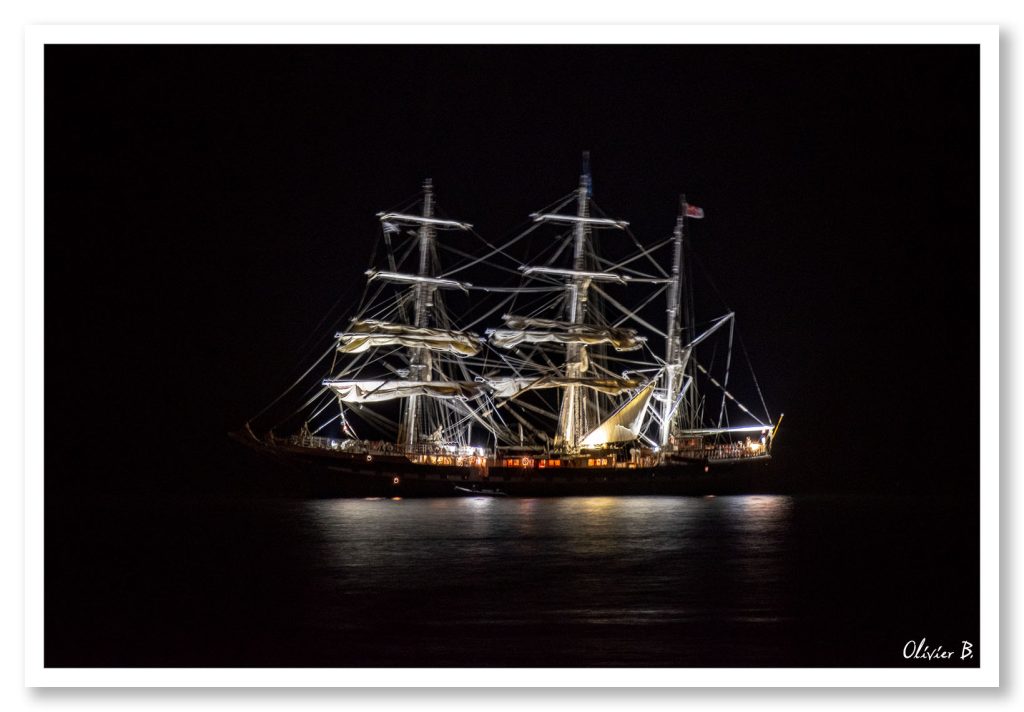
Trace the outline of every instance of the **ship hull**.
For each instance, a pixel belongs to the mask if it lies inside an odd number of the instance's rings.
[[[438,497],[502,495],[527,497],[560,496],[700,495],[770,492],[766,476],[766,457],[719,463],[681,460],[648,467],[566,467],[546,469],[536,467],[500,467],[478,468],[413,463],[403,456],[341,452],[276,443],[249,440],[246,444],[277,462],[282,476],[304,493],[316,496],[361,497]]]

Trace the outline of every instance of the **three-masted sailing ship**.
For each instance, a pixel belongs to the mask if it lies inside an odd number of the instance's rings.
[[[292,419],[302,422],[296,433],[260,432],[250,420],[241,439],[263,452],[317,474],[319,484],[334,493],[370,496],[453,495],[469,493],[526,494],[639,494],[713,491],[715,480],[736,466],[768,461],[781,419],[773,419],[761,397],[761,411],[754,413],[729,389],[736,316],[731,310],[701,323],[696,316],[689,222],[704,218],[704,211],[682,198],[672,234],[645,246],[632,232],[628,222],[606,216],[594,203],[586,159],[577,189],[530,217],[525,227],[497,245],[485,239],[468,223],[441,216],[430,179],[412,203],[378,214],[380,228],[374,262],[366,272],[364,295],[316,364],[295,385],[309,388]],[[604,233],[615,233],[613,258],[598,251]],[[664,304],[664,329],[652,322]]]

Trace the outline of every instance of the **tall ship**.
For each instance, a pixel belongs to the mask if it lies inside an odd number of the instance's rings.
[[[335,326],[329,347],[273,406],[292,394],[298,408],[269,428],[263,423],[269,407],[233,437],[311,478],[317,490],[337,495],[372,496],[709,494],[742,471],[748,483],[770,458],[782,417],[771,417],[749,363],[742,391],[737,389],[739,365],[733,353],[737,317],[731,310],[698,320],[690,226],[705,213],[682,197],[672,233],[646,243],[634,235],[627,221],[607,216],[593,201],[587,156],[579,183],[572,192],[535,213],[505,240],[491,242],[466,222],[446,216],[438,206],[430,179],[415,200],[378,214],[380,230],[359,304]],[[759,400],[757,408],[743,404],[740,393]]]

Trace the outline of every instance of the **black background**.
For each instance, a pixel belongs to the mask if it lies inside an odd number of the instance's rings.
[[[240,496],[274,482],[254,477],[244,453],[227,438],[302,372],[312,339],[331,338],[331,324],[357,296],[379,227],[375,214],[416,194],[425,176],[433,178],[440,205],[493,241],[508,235],[528,214],[576,187],[582,150],[591,151],[596,202],[650,243],[670,233],[682,191],[708,215],[692,229],[695,249],[733,310],[772,412],[786,414],[766,480],[773,489],[817,493],[797,501],[783,558],[792,571],[792,626],[743,624],[726,656],[656,657],[657,664],[745,664],[751,644],[768,646],[756,665],[905,665],[901,646],[910,638],[943,642],[978,639],[979,56],[970,46],[394,47],[48,46],[45,57],[46,652],[48,665],[370,664],[373,651],[402,649],[400,664],[430,664],[409,641],[447,636],[469,664],[574,661],[544,647],[557,634],[543,625],[513,645],[500,626],[461,649],[462,612],[450,596],[492,611],[487,578],[467,577],[437,601],[394,580],[400,602],[418,601],[398,628],[388,597],[371,590],[347,622],[366,626],[365,646],[345,647],[329,631],[339,599],[294,562],[317,556],[304,519],[285,505]],[[655,605],[628,587],[662,571],[644,569],[610,582],[605,564],[578,557],[563,563],[635,606]],[[713,582],[719,561],[743,564],[742,556],[714,551],[702,579],[673,559],[664,565],[683,585]],[[674,646],[684,645],[694,630],[653,627]],[[605,630],[585,625],[557,639],[566,646]],[[651,627],[625,630],[646,649]],[[542,589],[564,594],[562,580],[544,580]],[[451,625],[431,629],[431,616],[444,614]],[[527,565],[522,581],[548,575]]]
[[[46,53],[46,476],[50,486],[215,486],[234,460],[224,434],[239,427],[293,381],[310,336],[330,335],[320,318],[354,299],[378,231],[374,213],[417,193],[424,177],[433,177],[441,206],[493,240],[505,235],[530,212],[575,188],[583,149],[592,153],[595,198],[610,215],[626,218],[645,243],[669,234],[681,191],[708,212],[693,234],[697,251],[737,318],[770,408],[786,413],[773,469],[795,489],[942,489],[974,494],[978,481],[978,50],[970,46],[394,47],[48,46]]]

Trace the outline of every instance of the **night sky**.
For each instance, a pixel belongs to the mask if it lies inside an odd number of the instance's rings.
[[[978,482],[979,136],[978,49],[970,46],[398,47],[49,46],[45,55],[46,469],[48,493],[82,483],[97,487],[216,483],[238,454],[227,438],[301,373],[309,340],[334,333],[320,321],[357,298],[377,232],[376,213],[413,196],[430,176],[445,213],[473,223],[490,241],[506,237],[527,215],[576,187],[582,150],[591,151],[595,201],[611,215],[627,219],[641,240],[651,243],[671,233],[680,192],[708,213],[693,233],[695,249],[733,311],[772,413],[786,412],[772,467],[796,487],[976,491]]]

